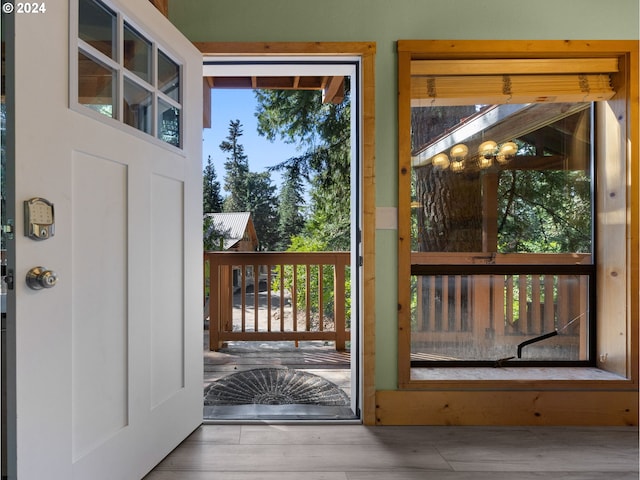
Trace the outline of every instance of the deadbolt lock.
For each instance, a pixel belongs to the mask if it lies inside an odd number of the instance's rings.
[[[34,290],[38,290],[47,288],[51,288],[55,286],[58,278],[56,273],[41,266],[30,269],[26,276],[26,282],[28,287]]]

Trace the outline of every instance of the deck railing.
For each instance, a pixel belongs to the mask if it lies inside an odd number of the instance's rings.
[[[513,255],[492,256],[486,263],[479,263],[480,256],[469,257],[477,262],[468,266],[460,265],[460,260],[467,260],[463,254],[414,254],[415,260],[422,260],[424,267],[417,269],[412,281],[413,302],[411,339],[416,350],[436,345],[446,351],[446,345],[473,345],[481,350],[494,345],[516,345],[530,338],[555,331],[559,336],[552,341],[559,346],[565,344],[574,345],[577,360],[585,360],[588,354],[590,295],[590,277],[592,269],[589,255],[555,255],[533,254],[517,257]]]
[[[209,350],[218,350],[228,341],[301,341],[318,340],[334,342],[336,350],[344,350],[350,338],[350,326],[348,321],[350,297],[348,290],[349,252],[214,252],[204,252],[205,296],[209,321]]]

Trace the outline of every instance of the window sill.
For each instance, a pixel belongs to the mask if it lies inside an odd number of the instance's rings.
[[[480,367],[474,368],[420,368],[411,368],[411,382],[474,381],[523,381],[532,382],[539,381],[543,382],[554,381],[630,381],[625,377],[596,368],[568,367],[533,367],[511,368],[507,367],[495,368],[484,368]]]

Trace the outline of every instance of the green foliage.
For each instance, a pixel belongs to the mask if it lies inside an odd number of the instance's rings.
[[[211,156],[209,156],[203,172],[203,213],[217,213],[222,211],[223,205],[223,199],[221,193],[221,188],[220,183],[217,179],[215,168],[212,162]]]
[[[302,181],[299,174],[295,168],[288,168],[284,177],[284,182],[278,200],[278,243],[275,249],[284,251],[288,248],[292,238],[298,235],[303,231],[305,220],[302,214],[302,210],[305,202],[302,193],[303,189],[302,185]]]
[[[224,201],[223,210],[227,212],[251,212],[261,250],[270,250],[278,243],[276,200],[276,187],[272,184],[269,172],[256,173],[249,170],[248,158],[244,152],[244,148],[239,140],[243,133],[240,120],[230,121],[228,137],[220,145],[220,149],[228,154],[225,168],[224,187],[229,194]]]
[[[322,279],[322,294],[323,300],[322,304],[323,316],[327,318],[333,318],[334,308],[334,267],[330,265],[323,265],[321,276],[319,265],[312,265],[308,268],[302,265],[295,267],[296,287],[296,305],[299,311],[305,309],[307,305],[307,275],[309,280],[309,306],[312,313],[318,315],[320,310],[319,294],[320,288],[320,276]],[[327,244],[320,239],[300,236],[291,238],[291,245],[287,251],[307,252],[318,251],[316,252],[327,251]],[[281,276],[284,288],[290,292],[293,292],[294,274],[294,267],[290,265],[284,265],[284,272],[278,267],[272,283],[272,290],[280,290]],[[349,267],[347,267],[345,274],[345,311],[347,328],[349,328],[351,311],[351,289]]]
[[[289,159],[272,168],[293,170],[311,184],[310,198],[311,202],[305,235],[325,240],[329,250],[348,250],[350,235],[350,121],[350,105],[348,86],[346,86],[345,99],[341,104],[322,104],[319,91],[255,91],[259,105],[256,115],[258,119],[258,132],[271,140],[279,138],[288,143],[297,143],[306,151],[301,155]]]
[[[498,252],[506,253],[587,253],[592,251],[591,236],[591,186],[590,179],[584,171],[534,170],[512,170],[501,174],[498,191],[498,233]]]
[[[229,193],[224,202],[224,211],[229,212],[238,212],[247,211],[247,206],[250,193],[248,183],[248,177],[249,171],[248,158],[244,153],[244,147],[238,142],[243,133],[239,120],[230,121],[229,130],[229,134],[219,147],[222,151],[228,154],[225,164],[224,188]]]
[[[204,251],[219,251],[223,250],[223,240],[230,238],[230,232],[221,230],[219,227],[214,224],[212,218],[206,215],[203,220],[203,235]]]

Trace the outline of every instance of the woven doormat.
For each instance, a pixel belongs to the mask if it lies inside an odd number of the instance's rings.
[[[333,383],[319,376],[303,371],[284,368],[259,368],[240,372],[221,378],[205,388],[204,393],[204,406],[257,404],[270,405],[298,404],[332,406],[346,406],[351,403],[346,393]]]

